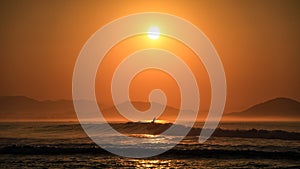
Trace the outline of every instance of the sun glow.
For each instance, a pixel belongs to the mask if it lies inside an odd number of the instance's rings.
[[[159,28],[155,26],[151,26],[148,30],[148,37],[153,40],[155,40],[159,38],[160,36],[160,32]]]
[[[164,124],[171,123],[169,121],[163,120],[154,120],[156,121],[150,120],[144,120],[146,121],[142,121],[146,123],[151,123]]]

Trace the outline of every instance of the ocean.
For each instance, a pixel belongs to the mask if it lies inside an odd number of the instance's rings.
[[[168,151],[160,155],[148,158],[127,158],[114,155],[101,148],[92,141],[84,132],[80,124],[73,122],[0,122],[0,168],[300,168],[300,122],[226,122],[220,123],[219,127],[215,134],[203,144],[198,143],[198,137],[195,135],[189,135],[175,147]],[[134,134],[134,137],[142,137],[152,143],[155,143],[156,148],[163,149],[167,147],[177,136],[167,135],[148,135]],[[114,143],[125,149],[131,148],[137,145],[135,142],[122,142],[119,137],[110,135],[108,136],[104,135],[100,137],[110,143]],[[196,123],[195,128],[201,127],[204,123]],[[108,144],[104,146],[109,146],[112,144]]]

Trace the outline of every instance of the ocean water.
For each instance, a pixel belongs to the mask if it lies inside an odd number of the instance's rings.
[[[223,130],[230,131],[231,135],[222,136],[222,135],[213,136],[203,144],[198,144],[198,136],[188,136],[174,148],[160,155],[149,158],[140,159],[120,157],[112,154],[104,150],[95,144],[84,132],[79,124],[71,122],[65,122],[53,123],[45,122],[41,123],[35,122],[20,122],[16,123],[8,122],[1,122],[0,127],[0,168],[300,168],[300,122],[272,122],[256,123],[252,122],[244,123],[222,123],[218,126]],[[155,143],[156,148],[164,149],[178,136],[164,135],[147,135],[135,134],[134,137],[140,137],[151,143]],[[138,144],[134,142],[123,142],[117,136],[107,135],[103,135],[101,138],[125,148],[132,148]],[[279,137],[280,139],[272,137],[247,135],[248,132],[253,132],[253,129],[267,131],[273,133],[273,131],[283,131],[286,137]],[[194,127],[201,127],[204,123],[197,123]],[[243,134],[234,134],[244,131]]]

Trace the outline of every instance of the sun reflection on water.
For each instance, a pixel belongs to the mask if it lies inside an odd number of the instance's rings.
[[[147,160],[143,159],[139,160],[137,159],[133,159],[135,160],[131,160],[136,163],[136,167],[139,168],[160,168],[171,167],[171,160]]]

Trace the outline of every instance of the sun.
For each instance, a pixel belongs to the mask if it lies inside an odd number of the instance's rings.
[[[151,26],[148,30],[148,37],[153,40],[155,40],[159,38],[160,36],[160,32],[159,28],[155,26]]]

